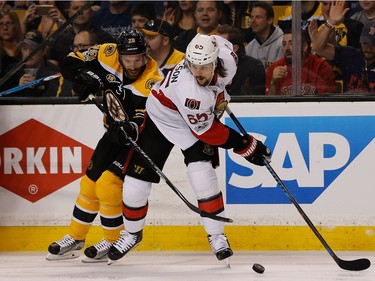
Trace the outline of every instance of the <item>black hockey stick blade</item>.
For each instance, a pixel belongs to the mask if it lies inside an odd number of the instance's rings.
[[[345,270],[356,271],[360,271],[368,269],[371,265],[371,263],[369,259],[363,258],[349,261],[340,259],[335,255],[336,256],[332,256],[340,268],[344,269]]]
[[[182,193],[174,185],[168,178],[144,151],[138,145],[131,137],[127,135],[125,131],[121,128],[125,136],[132,146],[146,162],[165,182],[177,195],[189,208],[189,209],[203,217],[206,217],[214,220],[231,223],[234,221],[232,219],[205,212],[205,211],[197,207],[186,199]],[[97,106],[107,118],[112,119],[107,113],[104,107],[97,101],[93,95],[89,95],[89,99]]]
[[[340,268],[345,270],[356,271],[361,271],[366,269],[370,267],[371,263],[368,259],[364,258],[349,261],[340,259],[334,252],[319,232],[293,196],[280,178],[274,170],[268,161],[264,157],[263,161],[265,166],[287,196],[297,209],[310,228],[324,247]],[[227,106],[226,110],[228,114],[243,135],[248,134],[244,128],[232,111]]]
[[[279,177],[270,164],[265,158],[264,163],[266,167],[284,192],[297,209],[310,228],[337,264],[341,268],[346,270],[355,271],[361,271],[366,269],[370,267],[371,263],[368,259],[364,258],[350,261],[340,259],[334,252],[319,232],[306,214],[300,206],[294,197]]]

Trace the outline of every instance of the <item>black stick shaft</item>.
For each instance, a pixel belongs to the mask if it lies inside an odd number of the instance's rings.
[[[339,258],[334,252],[319,232],[307,215],[303,210],[289,190],[274,170],[270,164],[266,159],[263,159],[265,165],[268,170],[287,196],[297,209],[310,228],[317,237],[327,251],[336,262],[340,268],[347,270],[358,271],[367,269],[371,264],[368,259],[361,259],[350,261],[346,261]],[[239,129],[243,135],[248,134],[244,128],[232,111],[227,106],[226,110],[228,114]]]
[[[184,196],[178,189],[152,160],[130,136],[128,136],[126,132],[121,128],[125,136],[132,146],[147,163],[166,183],[177,195],[191,210],[199,214],[203,217],[207,217],[211,219],[217,220],[219,221],[232,223],[233,221],[232,219],[223,217],[208,213],[204,211],[197,207],[187,200]],[[89,95],[89,99],[110,119],[112,119],[106,112],[105,108],[98,102],[95,99],[94,95]]]

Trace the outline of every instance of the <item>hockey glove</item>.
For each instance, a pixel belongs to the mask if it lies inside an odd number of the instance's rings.
[[[88,101],[88,96],[91,94],[95,95],[98,90],[103,86],[102,82],[99,76],[90,70],[88,69],[79,69],[77,75],[73,85],[73,94],[78,95],[80,102],[84,102]]]
[[[136,123],[127,121],[123,121],[119,122],[114,122],[109,126],[107,130],[107,134],[115,144],[128,144],[129,142],[125,135],[125,133],[135,141],[137,141],[138,137],[138,127]]]
[[[264,164],[263,159],[265,159],[269,162],[270,162],[271,150],[267,147],[260,141],[256,139],[252,136],[250,135],[246,135],[248,136],[244,136],[244,146],[240,149],[234,149],[234,152],[240,155],[246,159],[248,161],[256,165],[263,166]]]
[[[135,122],[123,121],[122,124],[122,131],[123,135],[126,140],[126,142],[128,142],[127,137],[126,139],[125,134],[133,140],[136,141],[138,140],[138,126]]]

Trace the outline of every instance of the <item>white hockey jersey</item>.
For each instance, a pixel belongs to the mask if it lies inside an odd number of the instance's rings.
[[[199,139],[211,145],[220,145],[226,142],[228,135],[228,129],[214,117],[221,117],[230,99],[230,97],[225,88],[231,81],[236,72],[237,66],[237,57],[233,51],[233,47],[231,43],[225,39],[219,36],[215,36],[217,40],[219,48],[219,58],[222,59],[224,67],[227,71],[227,77],[221,77],[215,74],[209,86],[204,87],[199,85],[196,80],[187,67],[184,66],[184,60],[177,65],[172,71],[170,71],[163,81],[156,83],[153,87],[146,103],[146,110],[148,114],[157,127],[167,139],[181,149],[184,150],[192,146]]]

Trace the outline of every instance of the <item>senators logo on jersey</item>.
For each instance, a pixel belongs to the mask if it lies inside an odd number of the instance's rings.
[[[201,102],[195,99],[186,98],[185,103],[185,107],[186,107],[191,110],[196,110],[200,109],[200,106]]]
[[[220,119],[224,112],[228,104],[228,102],[225,98],[225,96],[224,92],[220,92],[222,93],[219,93],[216,100],[216,104],[213,113],[214,113],[216,117]]]

